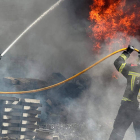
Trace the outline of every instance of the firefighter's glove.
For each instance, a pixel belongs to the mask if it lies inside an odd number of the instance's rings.
[[[126,51],[127,52],[130,54],[134,51],[134,47],[130,45],[128,45],[128,47]]]

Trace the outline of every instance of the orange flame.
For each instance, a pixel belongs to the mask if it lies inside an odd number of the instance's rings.
[[[113,80],[114,79],[118,79],[119,77],[119,72],[118,71],[114,71],[112,75]]]
[[[101,48],[101,44],[104,43],[108,46],[108,50],[112,51],[110,50],[113,48],[109,47],[114,43],[118,43],[117,44],[119,48],[126,47],[130,42],[130,36],[135,36],[137,33],[138,28],[139,30],[138,24],[140,20],[140,6],[139,8],[136,4],[136,1],[135,4],[126,5],[126,0],[94,0],[93,4],[90,7],[91,10],[89,14],[89,18],[91,22],[90,28],[92,32],[91,31],[90,38],[93,40],[94,44],[94,50],[97,52],[99,52]],[[125,42],[121,42],[124,40],[125,40]],[[119,38],[119,42],[118,40]]]

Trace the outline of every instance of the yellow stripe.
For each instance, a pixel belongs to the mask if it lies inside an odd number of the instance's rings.
[[[123,53],[122,55],[120,55],[125,61],[127,58]]]
[[[136,72],[129,71],[129,74],[127,75],[132,75],[131,82],[131,91],[133,91],[135,80],[136,77],[140,77],[140,73],[136,73]]]
[[[122,72],[123,68],[125,67],[126,63],[124,63],[120,66],[119,71],[120,72]]]
[[[131,92],[132,90],[132,85],[133,81],[133,77],[132,75],[131,82]]]
[[[125,101],[131,101],[131,100],[125,97],[124,96],[122,100]]]
[[[132,76],[131,81],[131,91],[133,91],[134,85],[135,80],[136,76]]]
[[[119,73],[121,69],[123,64],[122,64],[119,69]]]
[[[136,75],[133,80],[134,80],[133,83],[133,89],[134,87],[134,86]]]
[[[121,73],[124,68],[126,64],[125,62],[121,71]]]
[[[139,76],[140,76],[140,73],[136,73],[136,72],[129,71],[129,74],[127,75]]]

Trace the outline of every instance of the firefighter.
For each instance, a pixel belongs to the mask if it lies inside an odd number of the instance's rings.
[[[121,106],[120,107],[116,118],[114,123],[112,132],[110,136],[109,140],[123,140],[126,130],[128,129],[132,122],[133,122],[133,126],[135,131],[136,139],[136,140],[140,140],[140,116],[139,103],[137,99],[138,94],[140,85],[140,64],[136,65],[128,64],[125,62],[126,60],[134,50],[134,47],[130,45],[129,45],[126,51],[125,51],[115,60],[114,64],[116,68],[127,80],[127,86],[121,102]],[[138,54],[139,58],[138,58],[140,62],[140,51]]]

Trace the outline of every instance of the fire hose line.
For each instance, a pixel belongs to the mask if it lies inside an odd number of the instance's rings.
[[[9,49],[13,47],[16,42],[22,37],[24,37],[22,36],[26,33],[35,25],[46,16],[49,12],[53,10],[58,6],[59,6],[59,4],[64,0],[60,0],[53,5],[46,11],[38,18],[29,26],[14,40],[7,48],[1,55],[1,57],[5,55],[8,51]]]
[[[125,50],[127,49],[125,48],[118,50],[108,55],[95,63],[82,71],[71,77],[65,80],[53,85],[38,89],[26,91],[22,91],[12,92],[4,92],[0,91],[0,94],[18,94],[33,93],[38,92],[50,89],[56,87],[69,81],[75,78],[84,73],[95,66],[103,61],[108,58],[115,54]],[[137,50],[136,48],[135,51],[139,52],[138,48]]]

